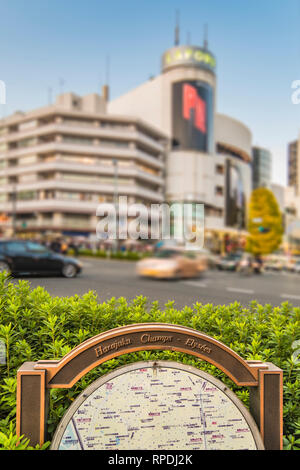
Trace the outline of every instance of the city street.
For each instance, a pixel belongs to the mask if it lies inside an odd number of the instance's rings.
[[[96,291],[101,301],[105,301],[113,297],[125,297],[130,300],[139,295],[146,296],[151,301],[158,300],[161,308],[170,300],[174,300],[177,308],[182,308],[186,305],[190,306],[195,302],[219,304],[227,304],[237,301],[245,306],[252,300],[256,300],[261,304],[269,303],[276,306],[287,300],[295,306],[300,306],[300,275],[283,272],[269,272],[261,275],[241,276],[236,273],[213,270],[208,271],[197,279],[163,281],[153,279],[139,278],[135,271],[135,262],[85,258],[81,258],[83,265],[83,272],[76,279],[67,279],[59,277],[36,277],[23,276],[22,278],[30,281],[32,287],[42,286],[51,294],[57,296],[65,296],[82,295],[90,290]]]

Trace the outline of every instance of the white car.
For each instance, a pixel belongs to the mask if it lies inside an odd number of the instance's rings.
[[[293,268],[293,272],[298,273],[299,275],[300,271],[300,261],[298,261],[294,264]]]
[[[152,256],[139,261],[136,266],[137,274],[143,277],[150,277],[160,279],[177,279],[198,277],[201,273],[207,269],[207,261],[205,256],[191,252],[172,248],[170,249],[163,249],[158,251]]]

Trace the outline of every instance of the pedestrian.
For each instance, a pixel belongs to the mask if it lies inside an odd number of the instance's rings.
[[[74,252],[75,257],[77,257],[79,253],[79,251],[78,244],[75,242],[71,241],[71,243],[69,245],[69,249],[72,249]]]
[[[68,251],[68,247],[69,248],[67,243],[64,241],[62,241],[61,244],[61,253],[64,255],[66,255]]]
[[[59,240],[53,240],[50,245],[50,249],[56,253],[61,253],[61,244]]]

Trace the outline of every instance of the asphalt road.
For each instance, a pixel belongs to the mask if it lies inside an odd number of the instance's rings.
[[[82,295],[90,290],[97,291],[100,301],[104,301],[114,297],[126,297],[129,301],[139,295],[147,297],[149,302],[157,300],[161,308],[170,300],[174,300],[176,308],[182,308],[186,306],[191,306],[195,302],[218,304],[224,305],[237,301],[246,306],[252,300],[256,300],[262,304],[270,303],[275,306],[279,305],[284,301],[288,301],[295,306],[300,306],[300,275],[289,273],[267,273],[242,277],[237,273],[209,270],[196,279],[170,281],[139,278],[135,271],[135,262],[87,258],[81,259],[84,267],[81,275],[74,279],[67,279],[59,277],[33,277],[25,276],[21,278],[30,281],[32,287],[42,286],[51,294],[57,296],[65,296]]]

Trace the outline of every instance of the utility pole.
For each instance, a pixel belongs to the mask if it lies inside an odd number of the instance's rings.
[[[52,87],[48,87],[48,105],[51,106],[53,101],[52,95],[53,89],[52,91]]]
[[[114,173],[114,204],[116,217],[115,222],[116,222],[115,233],[116,237],[114,241],[114,252],[117,253],[119,246],[118,239],[118,235],[119,229],[118,231],[119,221],[119,215],[118,194],[118,161],[117,159],[113,159]]]
[[[12,199],[12,224],[13,238],[15,238],[16,234],[16,219],[17,201],[17,196],[16,183],[13,184]]]
[[[207,51],[208,47],[208,24],[205,24],[204,27],[204,45],[203,43],[204,49],[206,49]]]

